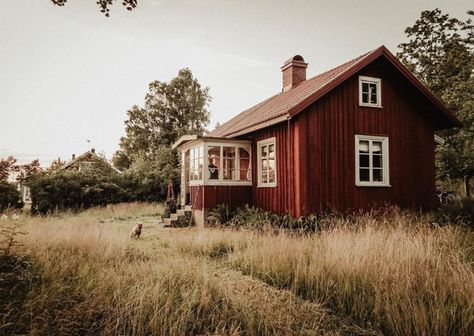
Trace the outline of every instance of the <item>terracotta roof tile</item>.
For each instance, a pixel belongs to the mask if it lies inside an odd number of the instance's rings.
[[[301,83],[288,91],[279,93],[256,105],[242,112],[213,131],[208,134],[208,136],[217,137],[230,137],[238,135],[237,133],[241,133],[246,130],[253,131],[264,127],[271,123],[272,119],[277,121],[285,116],[289,116],[289,110],[310,96],[316,93],[350,68],[358,63],[374,51],[371,51],[339,66],[309,79]]]

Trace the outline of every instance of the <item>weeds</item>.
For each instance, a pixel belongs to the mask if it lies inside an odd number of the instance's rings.
[[[210,255],[216,246],[225,245],[228,251],[232,251],[227,260],[230,265],[277,288],[288,289],[302,298],[323,304],[340,316],[348,316],[366,327],[374,327],[384,334],[397,335],[465,335],[474,333],[474,270],[473,265],[474,233],[461,227],[449,226],[433,228],[429,226],[430,216],[416,216],[393,209],[354,216],[340,216],[323,218],[320,223],[326,228],[315,234],[301,237],[283,233],[278,235],[258,234],[243,230],[238,232],[224,231],[209,231],[200,234],[193,240],[189,239],[177,240],[180,248],[195,254]]]

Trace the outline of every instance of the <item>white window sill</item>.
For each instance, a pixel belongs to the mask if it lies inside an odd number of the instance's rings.
[[[378,108],[382,109],[383,108],[382,105],[371,104],[367,103],[359,103],[359,106],[362,107],[367,107]]]
[[[380,183],[362,182],[356,182],[356,186],[361,187],[391,187],[391,185],[389,184],[384,183]]]
[[[205,181],[199,180],[201,181],[191,181],[189,182],[189,186],[253,186],[252,181],[243,181],[223,180],[209,180]]]
[[[277,187],[277,183],[268,183],[264,184],[258,184],[258,186],[256,187],[261,188],[266,188]]]

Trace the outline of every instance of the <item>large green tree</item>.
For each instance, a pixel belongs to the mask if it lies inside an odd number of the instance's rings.
[[[179,179],[179,163],[176,151],[171,149],[172,144],[183,135],[188,134],[202,135],[209,122],[210,114],[208,110],[208,105],[210,101],[209,88],[201,86],[190,70],[186,68],[179,71],[178,76],[167,82],[155,81],[150,83],[143,107],[133,106],[128,112],[128,118],[125,122],[126,135],[120,140],[120,148],[113,157],[113,163],[119,169],[124,170],[126,179],[134,182],[138,189],[133,192],[140,195],[140,199],[165,194],[169,179],[174,180],[174,186],[178,185]]]
[[[420,17],[413,26],[406,28],[405,32],[409,41],[399,45],[400,51],[397,55],[428,88],[443,101],[450,110],[454,112],[464,127],[447,130],[439,134],[447,140],[444,144],[437,147],[436,154],[439,178],[444,178],[448,177],[464,179],[466,196],[470,196],[469,183],[474,174],[474,26],[472,22],[473,11],[467,11],[468,19],[464,20],[451,17],[437,9],[422,12]]]
[[[123,168],[127,163],[131,164],[139,158],[152,159],[158,153],[162,153],[162,147],[169,148],[181,136],[187,134],[202,134],[209,122],[210,113],[207,108],[210,101],[209,88],[201,86],[190,70],[186,68],[179,71],[178,76],[167,82],[155,81],[149,84],[149,91],[146,95],[144,107],[134,106],[128,111],[128,118],[125,123],[126,136],[121,138],[120,149],[115,155],[114,164]]]

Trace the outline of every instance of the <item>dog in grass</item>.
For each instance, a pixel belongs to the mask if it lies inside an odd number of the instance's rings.
[[[132,229],[130,233],[131,237],[136,239],[140,238],[140,237],[142,230],[143,225],[141,223],[137,223]]]

